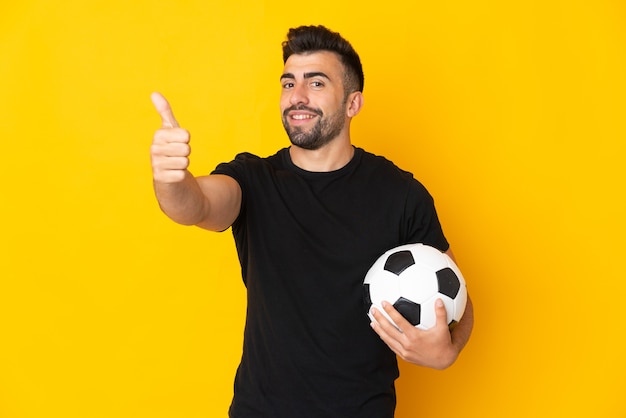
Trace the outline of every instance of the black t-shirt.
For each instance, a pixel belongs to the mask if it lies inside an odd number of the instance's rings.
[[[432,198],[424,187],[409,173],[401,170],[386,159],[356,148],[354,158],[340,170],[321,173],[304,171],[293,164],[287,148],[266,159],[246,153],[237,155],[234,161],[219,165],[213,173],[231,175],[242,188],[242,210],[232,227],[247,292],[247,315],[242,359],[235,380],[234,397],[230,410],[230,417],[312,418],[331,417],[385,418],[393,416],[395,405],[394,380],[399,376],[395,355],[370,328],[363,299],[362,283],[368,269],[383,252],[401,244],[421,242],[445,251],[449,247],[437,217]]]

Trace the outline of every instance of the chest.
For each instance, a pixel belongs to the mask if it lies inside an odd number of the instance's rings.
[[[355,176],[346,176],[339,179],[325,178],[313,180],[300,178],[296,176],[270,176],[266,178],[257,178],[258,185],[247,193],[245,205],[245,222],[249,241],[261,246],[263,258],[275,260],[296,260],[317,269],[330,267],[334,270],[354,270],[356,265],[359,273],[364,273],[374,260],[386,250],[402,242],[405,228],[403,224],[404,213],[403,196],[400,190],[379,186],[373,181]]]

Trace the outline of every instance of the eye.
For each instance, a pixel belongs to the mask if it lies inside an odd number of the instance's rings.
[[[310,82],[311,87],[315,88],[319,88],[317,89],[324,87],[324,83],[321,81],[317,80]]]
[[[294,83],[292,82],[284,82],[282,85],[283,89],[290,89],[294,87]]]

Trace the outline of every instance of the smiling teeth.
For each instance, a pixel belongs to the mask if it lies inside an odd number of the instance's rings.
[[[298,120],[311,119],[315,117],[312,115],[293,115],[292,118]]]

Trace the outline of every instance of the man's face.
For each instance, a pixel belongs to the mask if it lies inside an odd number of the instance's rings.
[[[346,107],[343,83],[343,74],[344,70],[339,58],[335,53],[324,51],[303,55],[294,54],[287,59],[281,79],[282,90],[280,104],[283,125],[293,145],[310,150],[315,150],[320,148],[342,133],[346,123]]]

